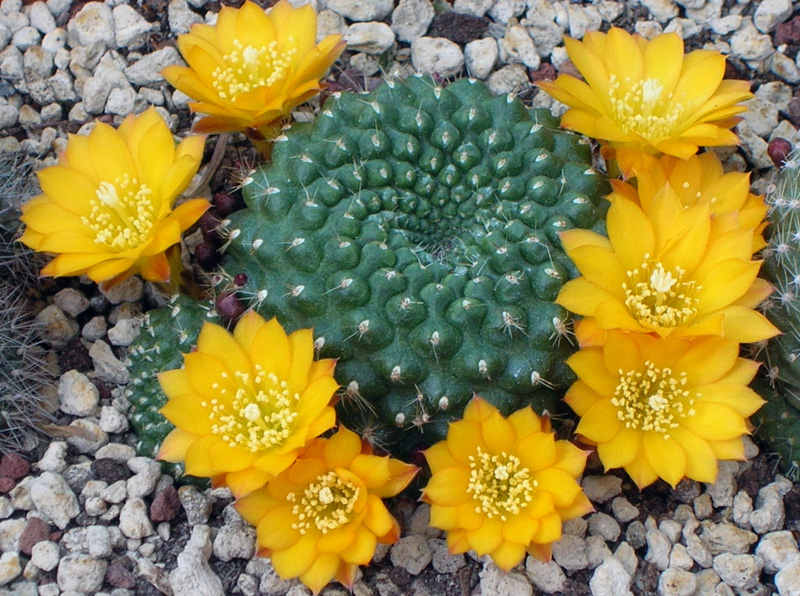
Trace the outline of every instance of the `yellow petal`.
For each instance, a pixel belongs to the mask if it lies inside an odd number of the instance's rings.
[[[557,455],[554,435],[550,433],[537,432],[529,435],[519,442],[515,450],[524,466],[534,472],[550,467],[555,464]]]
[[[503,540],[502,535],[502,523],[498,517],[490,518],[486,517],[479,528],[467,532],[467,539],[472,549],[480,556],[487,554],[499,547]]]
[[[696,481],[711,483],[715,482],[718,470],[717,459],[713,451],[707,442],[681,427],[671,429],[671,435],[684,451],[686,459],[685,476]]]
[[[458,507],[447,507],[435,504],[432,504],[430,508],[430,525],[441,530],[448,531],[457,528],[459,525]]]
[[[355,565],[368,565],[371,561],[376,549],[377,542],[375,534],[363,526],[359,526],[356,530],[354,539],[347,549],[339,553],[342,559],[348,563]]]
[[[639,431],[633,429],[622,427],[615,437],[608,441],[597,444],[597,452],[600,459],[604,466],[606,471],[610,469],[624,467],[633,461],[638,455],[640,448],[641,441]]]
[[[299,576],[300,581],[306,586],[315,594],[319,592],[330,582],[334,579],[339,568],[341,560],[337,554],[321,554],[314,561],[307,571]]]
[[[575,432],[582,435],[595,442],[600,443],[607,442],[616,437],[620,430],[622,425],[618,417],[618,411],[616,407],[612,405],[610,399],[605,399],[594,404],[584,415],[581,419]]]
[[[724,441],[736,438],[748,432],[744,419],[731,407],[719,403],[709,402],[699,402],[694,405],[695,414],[682,420],[681,424],[685,429],[701,438],[711,441]]]
[[[291,528],[297,516],[292,513],[293,504],[279,504],[269,508],[257,524],[258,544],[275,551],[290,548],[298,542],[302,536],[298,530]],[[241,502],[236,506],[240,513],[246,507],[247,501]]]
[[[249,355],[252,343],[256,334],[265,323],[264,319],[257,313],[253,310],[248,310],[239,320],[234,328],[233,335],[236,343]]]
[[[280,379],[286,379],[289,369],[290,348],[286,334],[277,319],[273,318],[265,323],[253,339],[249,354],[251,361],[255,364],[259,364],[266,373],[273,373]]]
[[[362,451],[362,441],[354,432],[350,431],[344,427],[340,426],[337,432],[325,442],[323,450],[323,456],[327,464],[331,469],[338,468],[350,468],[353,461]],[[370,457],[368,456],[359,456],[362,457]]]
[[[427,485],[423,490],[426,497],[433,503],[448,506],[456,506],[465,502],[468,498],[467,489],[469,482],[469,473],[467,469],[463,467],[444,468],[433,475]]]
[[[206,322],[204,323],[197,340],[197,348],[199,352],[209,355],[225,365],[233,374],[240,373],[252,376],[253,372],[249,358],[235,340],[232,334],[219,325]]]
[[[156,459],[175,463],[183,461],[190,445],[199,438],[199,437],[183,430],[176,428],[171,431],[164,439],[156,455]]]
[[[661,433],[645,432],[642,436],[642,444],[644,452],[653,470],[663,479],[674,488],[686,473],[686,457],[681,445],[672,438]]]
[[[457,466],[458,462],[453,457],[448,448],[446,441],[440,441],[423,452],[426,460],[433,473],[434,473],[441,469],[449,467]]]
[[[374,495],[369,495],[367,498],[366,512],[362,522],[371,532],[380,537],[390,533],[395,523],[394,519],[388,511],[380,498]]]
[[[624,466],[625,470],[640,490],[658,480],[658,474],[654,471],[642,448],[631,463]]]
[[[749,417],[757,411],[765,402],[755,391],[738,383],[724,382],[718,382],[713,384],[693,387],[696,394],[695,400],[699,403],[712,402],[728,406],[743,418]]]
[[[489,554],[496,566],[505,571],[508,571],[521,563],[525,557],[526,551],[526,545],[507,541],[503,541],[496,549],[489,553]]]
[[[211,435],[206,435],[194,442],[188,447],[185,458],[185,468],[187,474],[200,477],[209,477],[213,475],[212,469],[210,466],[208,453],[210,446],[219,441],[218,437]]]
[[[302,536],[294,545],[285,549],[276,550],[272,553],[271,562],[275,570],[282,579],[288,579],[299,577],[309,569],[318,556],[315,549],[315,537],[310,533]]]
[[[610,374],[605,367],[605,358],[602,350],[595,348],[578,351],[567,359],[566,363],[587,386],[602,396],[612,395],[618,384],[618,378]]]
[[[565,395],[564,400],[575,412],[579,416],[583,416],[587,410],[599,400],[604,399],[602,396],[590,388],[581,380],[574,382]]]
[[[615,300],[615,295],[597,286],[584,277],[579,277],[569,281],[563,285],[555,301],[555,303],[576,314],[587,317],[594,316],[598,305],[611,300]]]
[[[742,306],[729,306],[724,310],[723,330],[725,337],[740,343],[747,343],[763,341],[780,334],[780,330],[776,327],[760,313]]]
[[[538,484],[537,490],[548,491],[553,498],[554,506],[557,508],[567,506],[574,501],[575,497],[581,490],[575,479],[563,470],[556,468],[549,468],[535,473],[532,476]]]
[[[165,417],[177,427],[195,435],[206,435],[212,433],[212,423],[209,416],[211,411],[209,405],[201,405],[203,399],[195,394],[173,395],[159,411]]]
[[[497,410],[494,410],[491,415],[484,420],[481,426],[482,434],[486,445],[490,453],[497,454],[511,451],[514,445],[516,439],[513,427]]]
[[[255,454],[248,450],[237,446],[232,446],[222,441],[210,446],[209,453],[209,464],[213,470],[219,470],[216,473],[241,471],[250,467],[255,459]]]
[[[242,470],[234,472],[227,472],[225,475],[225,485],[229,487],[236,498],[240,498],[265,485],[273,476],[253,467],[248,467]]]
[[[308,378],[311,364],[313,360],[314,352],[314,346],[313,333],[311,329],[300,329],[289,335],[288,339],[291,357],[291,362],[287,380],[289,387],[298,392],[305,388],[308,383]]]

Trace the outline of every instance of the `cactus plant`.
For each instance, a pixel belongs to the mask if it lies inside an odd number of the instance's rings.
[[[761,274],[775,287],[775,292],[765,304],[765,315],[784,333],[768,342],[759,356],[765,364],[767,381],[756,386],[767,403],[753,418],[758,425],[757,436],[781,457],[783,470],[797,478],[800,467],[800,149],[795,149],[785,161],[766,197],[769,206],[768,221],[769,244],[764,250],[764,263]]]
[[[183,354],[188,353],[195,344],[203,321],[218,322],[216,314],[211,305],[185,296],[172,296],[167,305],[152,310],[144,315],[140,336],[129,350],[127,360],[131,380],[126,394],[131,404],[129,419],[138,436],[137,450],[143,455],[154,457],[165,436],[174,428],[157,410],[166,403],[167,399],[158,382],[157,373],[178,368],[183,365]],[[170,471],[177,472],[177,468],[169,464]]]
[[[404,82],[390,82],[367,94],[333,94],[314,123],[293,125],[274,144],[272,163],[254,172],[242,189],[248,208],[233,214],[226,223],[227,250],[223,267],[229,277],[245,273],[245,286],[231,289],[265,317],[276,316],[289,331],[313,326],[320,357],[338,358],[337,379],[343,387],[339,413],[345,424],[378,436],[383,443],[428,444],[444,438],[448,421],[460,417],[471,396],[477,392],[506,414],[529,403],[539,412],[555,409],[559,393],[573,378],[563,361],[572,349],[566,336],[570,320],[566,311],[552,302],[564,282],[577,273],[561,248],[557,233],[572,226],[603,231],[607,182],[592,167],[590,145],[579,136],[559,130],[557,121],[547,110],[530,110],[512,96],[493,97],[482,83],[463,79],[443,88],[428,77],[416,76]]]
[[[35,188],[30,159],[20,154],[0,153],[0,306],[0,393],[0,453],[30,449],[35,446],[38,427],[49,419],[43,404],[44,400],[39,390],[51,377],[46,368],[26,291],[34,286],[36,279],[35,262],[30,250],[17,242],[19,206],[34,194]]]

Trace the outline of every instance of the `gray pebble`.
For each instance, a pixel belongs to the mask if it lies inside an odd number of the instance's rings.
[[[50,541],[42,541],[35,544],[31,550],[31,560],[41,570],[46,572],[55,569],[59,562],[60,556],[60,548],[57,543]]]
[[[581,538],[577,536],[567,535],[562,535],[562,539],[552,544],[552,552],[554,560],[565,570],[572,571],[584,569],[588,566],[588,562],[586,550],[586,542]]]
[[[695,592],[697,585],[697,580],[694,574],[685,570],[671,567],[665,570],[660,576],[658,584],[658,592],[659,596],[692,596]]]
[[[763,536],[755,550],[755,554],[763,559],[764,563],[764,571],[771,574],[775,573],[794,561],[800,559],[800,554],[797,541],[794,536],[790,531],[775,531],[767,534]]]
[[[58,565],[57,576],[58,587],[64,592],[71,590],[76,592],[93,593],[99,590],[102,585],[108,563],[103,560],[99,560],[83,554],[70,554],[61,559]]]
[[[430,0],[400,0],[392,13],[391,27],[398,39],[405,42],[410,42],[426,33],[434,17],[434,7]]]
[[[787,565],[777,573],[774,578],[774,582],[780,596],[800,596],[800,560],[795,560]]]
[[[763,561],[760,557],[744,554],[738,554],[722,553],[714,558],[713,568],[717,572],[721,579],[733,588],[745,590],[753,587],[758,583],[760,574],[763,567]]]
[[[148,514],[147,506],[141,498],[128,498],[121,510],[119,516],[119,528],[126,537],[138,539],[145,538],[154,534],[154,529],[149,519]]]
[[[582,485],[587,498],[594,503],[602,504],[621,494],[622,488],[622,479],[615,476],[588,476],[583,479]]]
[[[74,369],[61,374],[57,391],[60,403],[60,409],[65,413],[77,416],[91,416],[95,414],[99,403],[99,392],[96,386],[83,374]]]
[[[66,528],[70,521],[80,513],[78,501],[73,491],[61,475],[50,472],[44,472],[32,482],[30,489],[30,496],[35,506],[52,520],[54,524],[62,530]]]
[[[596,568],[589,583],[593,596],[633,596],[630,590],[631,576],[626,570],[618,559],[611,557],[605,560],[601,565]]]
[[[254,528],[245,522],[232,506],[227,506],[223,512],[225,522],[223,526],[218,530],[213,542],[213,554],[222,561],[230,561],[235,558],[250,560],[256,553],[256,533]]]
[[[418,535],[402,537],[392,548],[390,552],[391,561],[395,566],[402,567],[412,575],[419,575],[422,571],[431,561],[432,557],[432,553],[424,536]]]
[[[635,507],[624,497],[615,497],[612,501],[611,505],[614,516],[619,522],[626,523],[636,518],[639,514],[639,510]]]
[[[523,575],[513,572],[504,572],[492,563],[485,565],[483,569],[479,574],[480,581],[479,585],[482,594],[490,594],[494,596],[532,596],[533,592],[532,586]]]

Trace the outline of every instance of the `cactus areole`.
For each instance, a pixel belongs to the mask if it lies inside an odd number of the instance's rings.
[[[506,414],[529,403],[539,412],[553,409],[560,391],[573,379],[563,361],[571,351],[568,313],[552,302],[563,283],[577,273],[559,245],[558,232],[574,227],[603,230],[605,179],[591,168],[591,149],[581,137],[558,130],[558,122],[546,110],[530,110],[512,96],[493,97],[481,82],[460,80],[446,87],[419,75],[404,82],[390,82],[367,94],[334,94],[312,124],[295,124],[275,142],[272,163],[254,172],[243,188],[247,208],[232,215],[227,226],[228,246],[223,268],[230,275],[246,274],[243,287],[227,286],[265,317],[275,316],[289,330],[313,326],[319,357],[338,358],[336,377],[342,387],[339,411],[343,423],[386,445],[432,443],[443,438],[448,422],[460,417],[472,394],[479,394]]]

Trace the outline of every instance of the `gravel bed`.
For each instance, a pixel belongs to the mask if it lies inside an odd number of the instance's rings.
[[[311,593],[297,581],[281,582],[266,559],[255,558],[255,533],[231,507],[230,491],[177,483],[152,459],[137,456],[127,419],[125,349],[139,334],[139,315],[160,302],[156,290],[132,278],[107,293],[79,279],[43,285],[36,315],[53,352],[52,406],[57,425],[71,428],[30,452],[5,456],[0,462],[0,595],[28,596],[133,595],[216,596],[224,594],[298,596]],[[443,533],[428,526],[428,506],[398,497],[390,505],[405,531],[397,545],[380,548],[353,588],[357,596],[434,595],[527,595],[800,596],[800,486],[776,473],[776,459],[748,441],[749,462],[723,462],[715,485],[684,481],[674,491],[661,481],[641,492],[623,475],[602,475],[598,462],[591,460],[583,485],[597,512],[565,524],[563,540],[553,546],[553,559],[548,565],[531,558],[510,573],[500,572],[488,559],[448,554]],[[319,35],[345,33],[349,46],[332,73],[331,89],[372,88],[383,79],[422,70],[446,79],[467,76],[483,79],[494,93],[516,93],[528,103],[561,114],[563,107],[532,86],[537,81],[571,69],[561,38],[617,25],[649,37],[664,31],[678,31],[689,49],[709,46],[729,56],[730,76],[752,80],[755,96],[738,129],[742,147],[719,150],[729,170],[753,170],[753,191],[762,193],[769,182],[768,141],[779,136],[796,143],[800,114],[800,3],[787,0],[647,0],[578,2],[539,0],[309,0],[319,12]],[[53,164],[69,133],[86,132],[96,118],[113,123],[154,104],[176,132],[188,132],[192,121],[185,95],[170,88],[158,74],[166,65],[182,63],[174,39],[195,23],[214,21],[220,2],[205,0],[153,0],[92,2],[3,0],[0,6],[0,152],[20,150],[35,158],[38,167]],[[222,178],[248,169],[248,146],[234,135],[223,168],[202,191],[208,196],[227,185]],[[327,596],[347,594],[335,583],[321,592]],[[296,117],[309,119],[313,106],[300,109]]]

